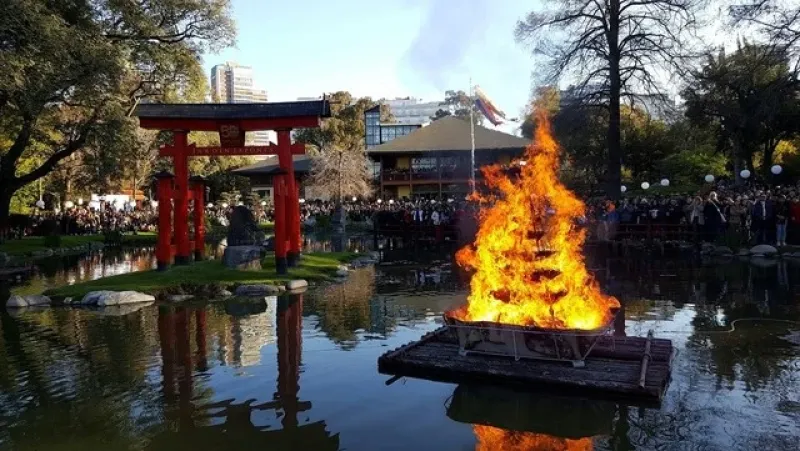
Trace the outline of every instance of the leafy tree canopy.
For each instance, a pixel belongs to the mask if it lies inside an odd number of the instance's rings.
[[[233,44],[235,33],[228,0],[151,0],[144,2],[109,0],[4,0],[0,5],[0,67],[4,67],[4,75],[0,80],[0,223],[7,217],[10,198],[19,189],[53,171],[61,161],[78,152],[89,148],[106,150],[119,145],[123,150],[136,140],[135,121],[128,116],[138,101],[167,100],[202,76],[200,58],[204,52]],[[32,167],[20,163],[35,154],[42,162]]]

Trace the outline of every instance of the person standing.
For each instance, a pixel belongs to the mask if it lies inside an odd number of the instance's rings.
[[[771,205],[766,202],[766,197],[763,193],[759,193],[757,199],[752,208],[751,218],[752,217],[751,227],[757,244],[766,244],[767,240],[768,225],[773,216],[773,210]]]
[[[775,208],[776,230],[776,242],[777,246],[786,246],[787,224],[790,213],[790,207],[785,195],[781,194],[778,198]]]
[[[719,204],[716,192],[712,191],[709,195],[706,203],[703,209],[703,215],[705,220],[706,240],[709,242],[714,242],[717,236],[724,226],[726,222],[726,219]]]

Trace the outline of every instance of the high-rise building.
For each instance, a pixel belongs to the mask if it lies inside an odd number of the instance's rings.
[[[239,65],[233,62],[227,62],[223,64],[214,66],[211,71],[211,81],[212,99],[219,103],[259,103],[268,101],[267,91],[259,88],[254,84],[252,67]],[[273,131],[259,131],[257,132],[248,132],[246,139],[249,145],[268,145],[271,141],[275,141]]]

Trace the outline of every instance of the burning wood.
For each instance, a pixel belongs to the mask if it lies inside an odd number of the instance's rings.
[[[560,149],[551,135],[546,114],[537,111],[538,127],[534,141],[525,152],[526,165],[520,166],[519,175],[510,175],[499,166],[483,168],[488,187],[498,194],[481,197],[481,203],[488,206],[481,212],[480,226],[475,243],[460,250],[456,256],[459,264],[474,271],[467,307],[446,313],[450,323],[486,322],[505,325],[534,326],[543,330],[605,330],[619,304],[615,298],[602,294],[584,264],[582,254],[586,231],[574,226],[585,213],[585,205],[558,180],[556,171],[559,164]]]
[[[456,316],[463,313],[456,310],[455,314],[445,315],[445,323],[454,330],[458,338],[460,355],[479,354],[499,355],[512,357],[516,360],[523,359],[549,360],[570,362],[574,367],[582,367],[586,358],[597,343],[601,336],[610,334],[613,329],[613,315],[606,324],[593,330],[566,329],[551,329],[528,326],[498,323],[489,321],[476,322],[459,320]]]

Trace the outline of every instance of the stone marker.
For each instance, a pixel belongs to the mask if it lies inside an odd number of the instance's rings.
[[[227,235],[227,247],[238,246],[260,246],[264,240],[264,233],[259,228],[251,211],[247,208],[243,206],[237,206],[232,213]]]
[[[223,262],[226,267],[234,269],[245,270],[254,270],[261,269],[261,249],[259,246],[247,245],[242,245],[240,246],[229,246],[225,248],[223,256]]]

